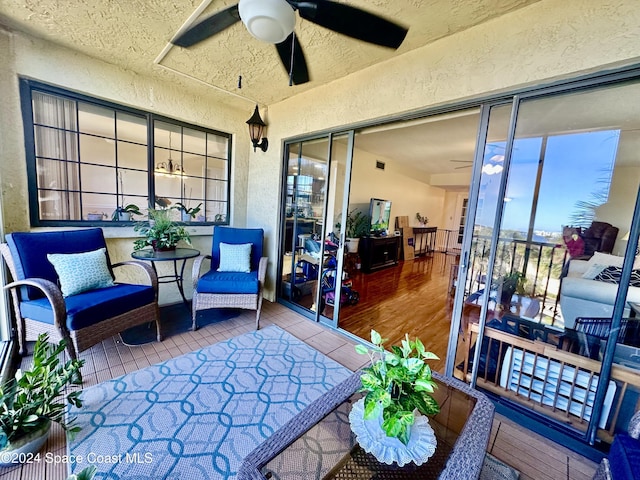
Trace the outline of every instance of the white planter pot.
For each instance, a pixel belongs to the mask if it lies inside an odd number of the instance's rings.
[[[26,454],[31,454],[36,453],[42,448],[49,436],[52,422],[48,422],[39,429],[26,436],[19,439],[13,442],[0,452],[0,467],[14,466],[23,463]]]
[[[118,212],[118,217],[119,221],[129,221],[131,220],[131,216],[130,212],[120,212],[119,214]]]
[[[406,446],[398,439],[394,437],[388,437],[382,427],[382,409],[378,407],[378,414],[369,420],[364,420],[364,397],[354,404],[349,415],[351,428],[356,437],[358,443],[364,451],[373,455],[378,461],[390,465],[395,462],[401,467],[412,462],[418,465],[422,465],[435,453],[437,442],[433,428],[429,425],[427,417],[417,413],[414,423],[411,427],[409,441]]]
[[[181,215],[181,220],[184,222],[190,222],[192,219],[191,215],[188,214],[184,212],[182,212]]]
[[[346,242],[345,245],[347,249],[348,253],[358,253],[359,244],[360,238],[346,238]]]

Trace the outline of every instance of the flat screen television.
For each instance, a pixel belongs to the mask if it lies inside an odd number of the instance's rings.
[[[391,201],[382,199],[372,198],[370,201],[369,214],[371,221],[370,233],[375,236],[386,235],[388,232],[390,219]]]

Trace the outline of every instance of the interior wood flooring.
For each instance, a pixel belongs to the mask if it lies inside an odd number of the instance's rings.
[[[90,386],[244,333],[251,331],[254,324],[254,312],[245,312],[236,318],[204,327],[195,332],[187,332],[168,338],[163,341],[135,347],[125,346],[117,335],[81,353],[86,362],[83,368],[84,388]],[[560,445],[547,440],[500,416],[495,416],[488,451],[492,454],[520,471],[522,480],[586,480],[592,477],[597,465]],[[265,302],[260,326],[277,325],[348,368],[355,370],[365,365],[367,358],[354,352],[354,341],[345,336],[313,322],[276,303]],[[22,466],[0,469],[0,480],[64,480],[67,476],[67,465],[63,463],[48,463],[40,462]],[[43,451],[66,455],[65,435],[56,425]],[[28,366],[30,358],[25,356],[22,366]]]
[[[451,267],[457,262],[456,256],[437,252],[430,255],[420,257],[407,261],[401,261],[398,265],[367,274],[357,271],[352,271],[350,277],[353,283],[353,288],[360,293],[360,300],[357,305],[346,305],[341,308],[339,326],[361,338],[369,339],[371,328],[377,331],[388,340],[387,345],[398,345],[407,332],[411,339],[418,338],[425,344],[426,349],[438,355],[441,360],[429,362],[434,370],[443,372],[450,333],[450,320],[453,306],[452,297],[448,296]]]

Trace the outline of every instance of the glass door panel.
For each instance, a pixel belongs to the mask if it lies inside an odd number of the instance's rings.
[[[346,268],[345,242],[340,227],[346,223],[342,220],[346,214],[349,194],[350,160],[353,142],[353,133],[331,136],[331,151],[328,178],[328,190],[326,206],[327,215],[324,223],[323,236],[324,240],[323,249],[323,263],[320,286],[320,321],[337,328],[341,306],[357,303],[358,295],[352,287],[351,282],[347,273],[341,274]]]
[[[466,361],[460,372],[479,387],[571,435],[586,440],[596,435],[607,442],[627,425],[629,414],[640,405],[640,362],[633,363],[639,341],[635,319],[625,299],[622,319],[613,315],[626,246],[624,235],[629,230],[640,179],[640,159],[636,153],[640,136],[640,106],[628,100],[640,96],[640,86],[635,83],[520,100],[511,139],[487,140],[482,176],[500,167],[488,167],[487,148],[492,145],[505,148],[501,174],[506,176],[493,203],[498,230],[492,234],[489,247],[474,255],[483,261],[470,260],[466,283],[474,293],[464,296],[463,309],[469,310],[472,296],[478,294],[477,319],[467,316]],[[610,381],[600,380],[601,362],[608,340],[615,351]],[[480,285],[471,269],[486,262],[484,283]],[[475,222],[477,228],[482,222],[480,193]],[[636,287],[630,286],[627,300],[633,301]]]
[[[323,252],[321,239],[323,235],[328,163],[329,142],[327,137],[289,145],[285,191],[284,220],[282,236],[282,271],[281,296],[307,310],[316,312]]]
[[[473,363],[473,351],[469,349],[468,338],[474,330],[477,334],[487,283],[490,250],[496,216],[501,198],[501,187],[505,173],[504,164],[509,124],[512,106],[510,104],[490,107],[487,121],[483,135],[487,137],[481,159],[480,172],[473,172],[479,178],[472,196],[475,200],[475,209],[468,212],[469,218],[467,224],[472,226],[469,230],[472,234],[467,250],[463,255],[464,260],[458,273],[459,277],[455,282],[455,296],[450,351],[453,345],[454,355],[449,354],[448,358],[455,358],[453,375],[461,379],[470,381]]]

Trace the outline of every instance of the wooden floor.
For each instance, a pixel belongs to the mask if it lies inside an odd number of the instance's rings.
[[[388,339],[388,346],[399,344],[407,332],[412,339],[416,337],[422,341],[427,349],[440,357],[439,361],[430,362],[434,370],[443,372],[450,333],[450,320],[453,306],[452,299],[448,294],[451,268],[456,261],[456,256],[437,252],[428,256],[418,257],[413,260],[401,262],[398,266],[384,269],[368,274],[352,270],[351,277],[353,288],[360,293],[360,302],[356,305],[346,305],[341,308],[339,326],[361,338],[369,339],[371,329],[378,331],[383,337]]]
[[[246,312],[236,318],[204,327],[195,332],[188,332],[167,338],[163,341],[135,347],[125,346],[118,335],[80,354],[86,363],[83,368],[84,388],[232,337],[252,330],[254,322],[254,312]],[[522,480],[586,480],[591,478],[596,467],[594,463],[568,450],[562,446],[549,441],[500,416],[496,416],[488,449],[495,456],[520,471]],[[336,332],[312,322],[279,304],[264,302],[261,326],[276,324],[313,347],[350,369],[355,370],[365,365],[367,358],[354,352],[354,341]],[[63,462],[37,463],[11,468],[0,469],[0,480],[64,480],[67,475],[67,465]],[[53,435],[45,446],[45,451],[60,455],[66,454],[65,437],[59,428],[54,428]],[[28,357],[23,360],[23,365],[29,365]]]

